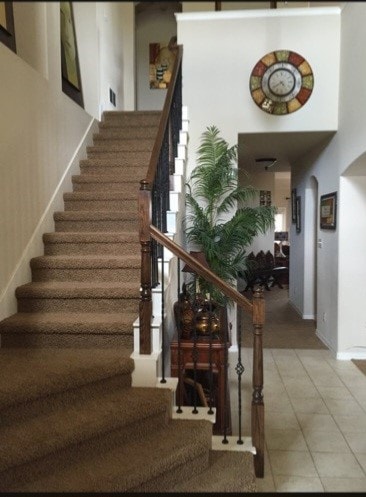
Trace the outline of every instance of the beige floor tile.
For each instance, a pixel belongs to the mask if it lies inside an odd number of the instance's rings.
[[[271,411],[268,409],[266,409],[265,414],[265,430],[276,429],[282,429],[286,426],[286,429],[291,429],[300,430],[300,426],[294,413],[292,412]]]
[[[308,477],[286,476],[276,476],[274,477],[276,492],[324,492],[324,488],[319,477]]]
[[[318,414],[300,413],[296,414],[300,425],[303,431],[311,432],[312,431],[340,432],[332,416],[327,414]]]
[[[317,477],[318,475],[312,459],[309,452],[295,451],[290,451],[268,450],[273,476],[285,475],[294,476]]]
[[[286,394],[280,396],[274,393],[269,390],[269,392],[264,392],[264,400],[266,409],[270,411],[280,411],[293,412],[293,408],[289,398]]]
[[[305,431],[304,434],[305,439],[310,451],[313,452],[328,452],[347,453],[351,452],[350,448],[341,432],[333,432],[310,430],[312,431]]]
[[[366,492],[366,478],[339,478],[320,478],[326,492],[332,493],[341,492],[347,493],[358,492]]]
[[[363,478],[365,475],[359,463],[353,454],[339,453],[311,452],[319,477],[357,478]]]
[[[357,459],[366,474],[366,454],[357,454],[355,455]]]
[[[319,372],[310,372],[308,373],[311,378],[313,382],[316,386],[327,386],[342,387],[343,385],[342,381],[339,378],[334,372],[325,373]]]
[[[343,415],[347,416],[348,415],[354,416],[357,415],[361,415],[365,413],[359,403],[353,399],[324,399],[325,402],[331,414]]]
[[[317,390],[318,390],[323,399],[329,398],[330,399],[354,399],[354,398],[351,392],[344,386],[339,387],[329,386],[317,386]]]
[[[357,416],[353,416],[335,415],[333,416],[335,421],[343,433],[359,433],[365,435],[366,431],[366,413]]]
[[[297,413],[304,413],[329,414],[329,411],[324,401],[320,398],[292,398],[291,403],[296,414]]]
[[[303,378],[299,379],[300,378],[294,378],[290,376],[283,376],[282,379],[285,386],[287,392],[290,398],[319,398],[320,394],[313,384],[310,379]]]
[[[308,448],[301,430],[276,429],[266,430],[266,440],[267,446],[269,450],[287,450],[304,451],[308,451]]]
[[[344,436],[351,449],[353,453],[357,454],[361,453],[366,454],[366,436],[360,436],[360,433],[344,433]]]

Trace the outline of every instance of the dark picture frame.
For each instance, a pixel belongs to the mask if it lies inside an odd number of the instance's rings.
[[[0,2],[0,41],[6,45],[11,50],[16,53],[16,46],[14,26],[13,6],[13,2]]]
[[[337,214],[337,192],[332,192],[332,193],[321,195],[320,200],[320,228],[323,229],[336,230]]]
[[[301,198],[300,196],[296,196],[296,232],[299,233],[301,232]]]
[[[291,192],[291,207],[292,219],[292,223],[296,223],[296,200],[297,192],[296,188],[293,188]]]
[[[60,22],[61,44],[61,61],[62,83],[62,91],[82,107],[84,107],[79,62],[77,46],[73,8],[72,2],[60,2]]]

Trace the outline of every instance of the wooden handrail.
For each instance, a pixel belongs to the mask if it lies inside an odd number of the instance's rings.
[[[239,305],[244,308],[247,312],[252,313],[253,309],[253,305],[250,301],[234,288],[221,279],[214,273],[204,266],[181,247],[165,235],[152,225],[150,225],[150,234],[156,241],[162,244],[193,269],[201,276],[222,290],[227,296],[231,298]]]
[[[148,184],[150,188],[154,181],[156,173],[158,161],[164,137],[164,135],[169,119],[169,115],[175,87],[178,75],[178,69],[181,64],[183,53],[183,46],[178,44],[178,52],[174,64],[172,72],[172,77],[168,88],[166,97],[161,116],[156,139],[153,148],[145,180],[146,184]]]

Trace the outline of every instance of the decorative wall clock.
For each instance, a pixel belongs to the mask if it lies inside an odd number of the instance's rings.
[[[306,61],[304,57],[293,51],[287,50],[278,50],[269,53],[262,57],[256,64],[251,72],[250,81],[250,91],[253,99],[260,109],[268,113],[276,115],[285,115],[299,110],[308,100],[313,90],[314,82],[314,77],[310,64]]]

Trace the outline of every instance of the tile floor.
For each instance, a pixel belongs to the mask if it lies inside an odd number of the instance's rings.
[[[366,492],[366,378],[352,362],[336,360],[328,350],[280,349],[264,349],[264,386],[266,451],[265,456],[265,477],[257,480],[258,492]],[[242,359],[248,373],[246,380],[245,391],[251,392],[251,375],[252,349],[246,347],[243,351]],[[244,422],[250,423],[250,394],[243,400]],[[230,372],[231,396],[235,395],[234,379]]]

